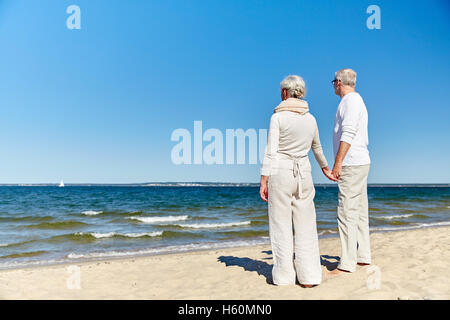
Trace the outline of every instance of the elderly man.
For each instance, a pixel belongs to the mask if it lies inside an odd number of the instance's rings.
[[[332,274],[338,274],[342,272],[354,272],[357,265],[367,265],[371,263],[368,211],[367,180],[370,164],[370,159],[368,149],[368,114],[363,99],[355,90],[356,78],[356,72],[350,69],[343,69],[335,73],[335,78],[332,82],[334,86],[335,94],[341,98],[335,117],[334,138],[334,146],[335,162],[332,173],[338,181],[339,192],[337,214],[339,232],[341,243],[341,256],[337,269],[333,270]]]

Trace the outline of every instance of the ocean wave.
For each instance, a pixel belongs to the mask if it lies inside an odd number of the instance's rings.
[[[337,234],[339,232],[335,230],[331,230],[327,229],[325,230],[321,230],[318,232],[318,236],[327,235],[333,234]]]
[[[40,241],[51,243],[58,243],[70,241],[83,244],[84,243],[89,243],[94,242],[100,239],[110,238],[135,239],[140,239],[159,238],[161,237],[165,239],[176,238],[186,238],[190,239],[197,238],[202,238],[205,236],[201,233],[182,231],[153,231],[155,232],[133,233],[128,233],[110,232],[106,233],[94,232],[81,232],[59,235],[49,238]]]
[[[250,225],[251,223],[251,221],[245,221],[243,222],[235,222],[227,223],[207,224],[177,224],[177,226],[179,226],[183,228],[193,228],[197,229],[204,228],[222,228],[229,227],[246,225]]]
[[[191,216],[190,215],[189,220],[220,220],[220,218],[219,217],[215,217],[209,216],[210,217],[202,216]]]
[[[413,214],[400,214],[402,215],[398,215],[382,216],[373,216],[376,218],[392,220],[392,219],[405,218],[411,217],[415,215]]]
[[[258,216],[251,216],[251,219],[265,220],[268,221],[268,215],[266,214]]]
[[[163,231],[162,237],[165,239],[176,238],[190,238],[188,239],[197,238],[204,238],[205,236],[204,234],[196,232],[178,231]]]
[[[48,251],[41,250],[39,251],[26,252],[11,254],[3,256],[0,256],[0,259],[8,259],[21,258],[32,257],[44,254],[48,252]]]
[[[137,220],[144,223],[152,223],[169,222],[186,220],[190,217],[186,215],[182,215],[184,216],[172,216],[160,217],[162,216],[156,217],[130,217],[129,219],[133,220]]]
[[[120,233],[116,232],[102,233],[93,232],[89,233],[79,232],[74,235],[79,236],[91,236],[98,239],[104,238],[119,237],[131,238],[148,237],[153,237],[160,236],[164,233],[162,231],[160,232],[156,231],[158,232],[138,233]]]
[[[316,223],[318,225],[327,225],[334,224],[335,222],[335,220],[329,221],[325,221],[317,220]]]
[[[412,222],[403,220],[402,221],[398,220],[385,220],[385,224],[394,226],[398,226],[411,225]]]
[[[95,216],[99,215],[104,216],[115,216],[120,217],[134,215],[132,216],[137,216],[143,214],[143,212],[141,211],[131,211],[113,210],[109,211],[99,210],[87,210],[80,213],[87,216]]]
[[[89,224],[78,221],[61,221],[57,222],[51,222],[24,226],[25,228],[34,229],[68,229],[77,227],[81,227],[88,226],[88,225]]]
[[[49,221],[53,220],[53,217],[49,216],[26,216],[24,217],[0,217],[0,223],[1,221],[6,222],[18,222],[23,221],[38,222],[42,222]]]
[[[268,223],[268,221],[260,220],[253,221],[252,219],[251,224],[252,226],[267,225]]]
[[[23,245],[29,243],[35,242],[37,240],[28,240],[26,241],[17,242],[11,243],[4,243],[0,244],[0,247],[15,247]]]
[[[409,230],[420,229],[429,227],[444,226],[450,226],[450,221],[441,221],[443,222],[427,223],[423,223],[410,226],[398,227],[380,227],[370,228],[370,231],[394,231]]]
[[[91,216],[92,215],[98,215],[104,212],[102,211],[98,211],[90,210],[86,210],[88,211],[83,211],[82,214],[85,215]]]
[[[113,251],[103,252],[81,253],[75,253],[73,252],[67,255],[67,258],[72,259],[89,259],[108,258],[133,256],[148,255],[167,253],[173,253],[202,250],[215,249],[234,247],[248,246],[268,244],[268,237],[260,237],[262,238],[245,240],[227,241],[204,243],[199,243],[175,246],[162,247],[131,251]]]
[[[51,260],[40,260],[24,261],[12,260],[2,263],[0,263],[0,270],[14,269],[33,266],[45,266],[49,265],[63,263],[68,261],[66,259],[62,259],[56,260],[57,259],[53,259]]]
[[[267,230],[259,230],[261,231],[255,230],[250,230],[248,231],[238,231],[220,232],[219,234],[224,236],[224,239],[241,238],[247,238],[267,236],[269,235],[269,231]]]

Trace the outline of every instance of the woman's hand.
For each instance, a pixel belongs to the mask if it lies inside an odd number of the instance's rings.
[[[325,176],[332,181],[338,182],[337,181],[339,180],[331,173],[333,172],[329,169],[328,165],[327,167],[322,168],[322,171]]]
[[[261,199],[267,202],[268,200],[268,176],[263,176],[262,174],[261,178],[260,187],[260,193]]]

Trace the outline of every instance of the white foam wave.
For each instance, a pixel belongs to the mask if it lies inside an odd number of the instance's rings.
[[[378,216],[380,215],[375,216],[375,218],[387,219],[389,220],[401,218],[407,218],[412,216],[415,214],[401,214],[403,215],[398,215],[382,216]]]
[[[0,247],[5,247],[10,245],[7,243],[0,243]]]
[[[68,260],[62,259],[58,259],[60,260],[51,259],[53,260],[38,260],[22,262],[23,261],[11,261],[4,263],[0,263],[0,270],[14,269],[33,266],[49,265],[54,264],[63,263],[67,261]]]
[[[450,221],[442,221],[444,222],[426,223],[418,224],[410,226],[387,227],[382,227],[370,228],[371,231],[394,231],[409,230],[420,229],[429,227],[442,226],[450,226]]]
[[[252,222],[248,221],[243,221],[245,222],[234,222],[228,223],[208,224],[177,224],[178,226],[186,228],[197,228],[195,229],[204,228],[221,228],[228,227],[246,225],[248,225]]]
[[[248,240],[230,241],[226,241],[211,243],[203,243],[191,244],[176,246],[160,247],[134,251],[119,251],[99,252],[95,252],[83,254],[78,254],[73,252],[66,256],[71,259],[84,259],[107,258],[119,257],[134,256],[155,254],[168,253],[173,253],[191,251],[226,248],[231,247],[251,246],[256,245],[268,244],[268,238],[258,238],[260,239]]]
[[[103,213],[103,211],[98,211],[90,210],[86,210],[88,211],[83,211],[82,214],[87,215],[97,215]]]
[[[137,220],[146,223],[155,223],[166,222],[181,221],[186,220],[190,217],[186,215],[182,215],[184,216],[172,216],[160,217],[162,216],[156,217],[130,217],[130,219],[135,220]]]
[[[338,231],[330,230],[323,230],[319,232],[318,231],[318,236],[326,235],[331,234],[336,234],[337,232]]]
[[[127,237],[132,237],[132,238],[148,236],[153,237],[157,236],[161,236],[163,233],[163,231],[156,231],[158,232],[142,233],[132,233],[120,234]]]
[[[108,238],[116,236],[135,238],[148,236],[153,237],[157,236],[161,236],[163,232],[159,231],[160,232],[140,233],[119,233],[115,232],[103,233],[87,233],[79,232],[75,234],[78,235],[83,235],[88,234],[94,237],[99,239],[104,238]]]

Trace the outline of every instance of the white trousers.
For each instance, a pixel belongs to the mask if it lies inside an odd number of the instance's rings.
[[[338,186],[339,189],[337,215],[339,232],[341,243],[341,253],[340,262],[337,268],[348,271],[354,272],[356,268],[357,263],[371,263],[371,257],[369,227],[368,207],[367,186],[367,181],[370,165],[364,165],[360,166],[343,166]]]
[[[288,285],[295,284],[296,275],[300,284],[321,284],[322,274],[316,224],[316,214],[313,200],[315,195],[315,191],[311,174],[311,167],[307,156],[296,161],[290,160],[279,160],[279,168],[269,176],[268,191],[269,230],[273,256],[273,266],[272,275],[274,285]]]

